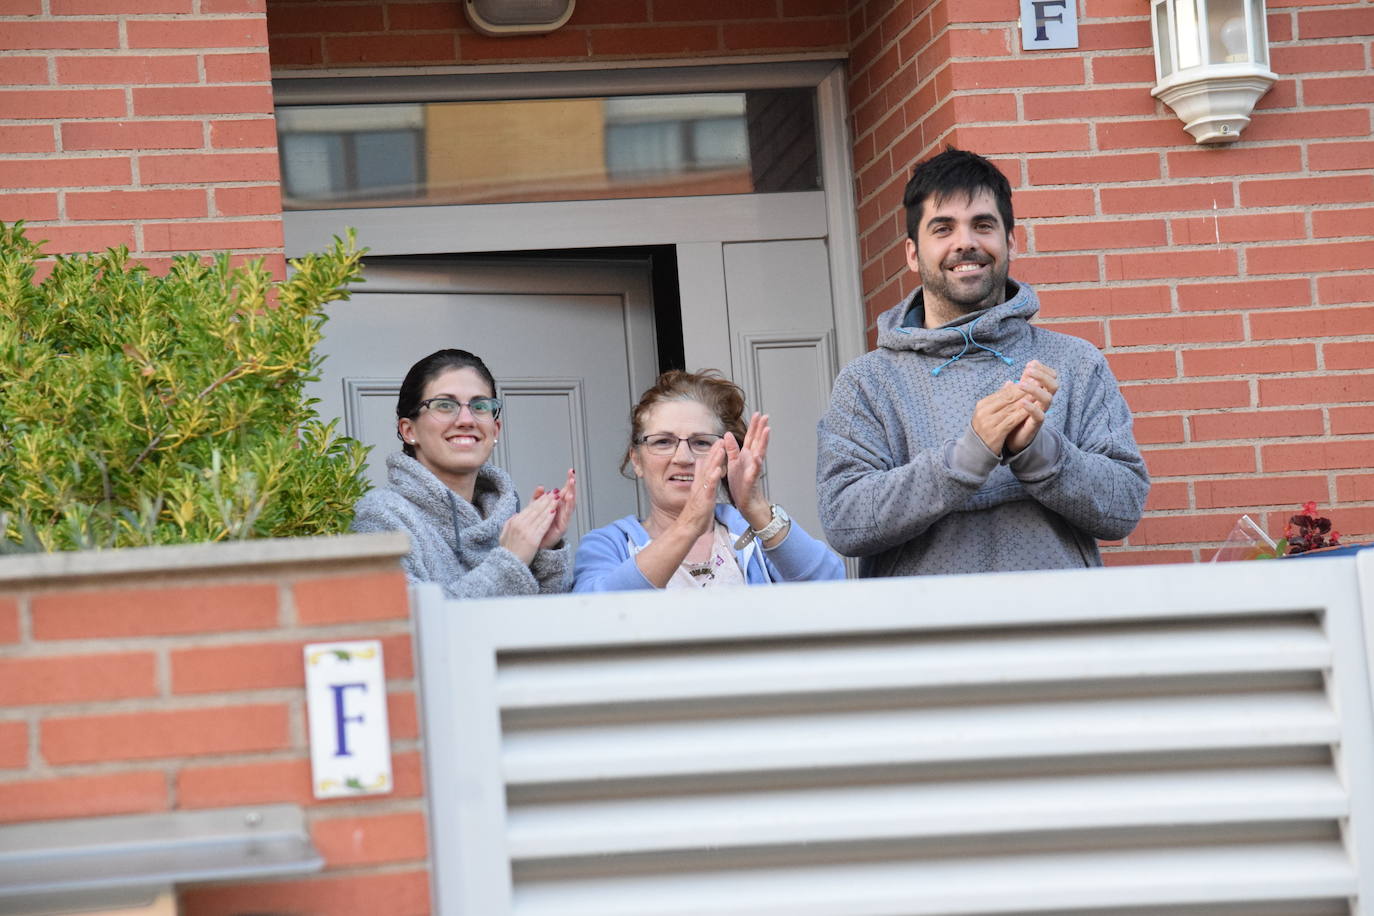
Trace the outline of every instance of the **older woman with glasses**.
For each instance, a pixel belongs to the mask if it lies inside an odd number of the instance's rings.
[[[370,492],[356,506],[353,531],[406,530],[413,548],[402,564],[410,581],[440,583],[447,598],[468,598],[558,592],[568,589],[569,552],[562,540],[576,501],[576,475],[569,469],[565,487],[548,490],[539,486],[523,510],[507,473],[487,463],[501,431],[501,401],[495,397],[495,380],[482,360],[465,350],[447,349],[433,353],[412,366],[401,385],[397,405],[397,434],[403,450],[387,457],[388,487]]]
[[[844,578],[843,563],[829,548],[806,533],[778,505],[770,505],[761,492],[760,481],[770,433],[767,416],[754,413],[746,426],[743,420],[744,399],[741,388],[711,372],[693,373],[665,372],[643,396],[631,413],[631,439],[620,470],[630,466],[643,482],[651,505],[645,519],[628,516],[585,535],[576,555],[574,591],[583,592],[659,588],[695,588],[727,585]],[[728,502],[716,501],[723,483]]]

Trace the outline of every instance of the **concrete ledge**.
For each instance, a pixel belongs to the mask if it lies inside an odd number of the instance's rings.
[[[0,587],[53,579],[72,579],[165,573],[212,572],[223,568],[272,567],[306,564],[345,564],[358,561],[398,559],[410,551],[409,537],[403,531],[298,538],[262,539],[228,542],[0,556]]]
[[[312,844],[301,807],[291,804],[270,805],[37,822],[0,827],[0,913],[74,913],[73,902],[126,908],[130,894],[155,900],[162,888],[181,883],[209,881],[248,881],[272,877],[307,875],[323,870],[324,860]]]

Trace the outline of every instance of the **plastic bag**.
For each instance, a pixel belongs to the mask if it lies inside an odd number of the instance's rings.
[[[1278,556],[1278,545],[1247,515],[1242,515],[1237,521],[1227,539],[1211,558],[1210,562],[1234,561],[1255,559],[1264,556]]]

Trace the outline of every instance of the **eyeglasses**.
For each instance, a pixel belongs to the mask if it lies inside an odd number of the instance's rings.
[[[453,418],[460,414],[463,407],[467,407],[475,419],[498,419],[502,408],[502,400],[492,397],[479,397],[465,403],[450,397],[440,396],[419,401],[419,409],[427,408],[445,418]]]
[[[650,454],[664,456],[676,454],[680,442],[686,442],[691,453],[697,456],[704,456],[709,453],[713,445],[724,437],[716,434],[694,434],[688,437],[680,437],[665,433],[645,435],[638,440]]]

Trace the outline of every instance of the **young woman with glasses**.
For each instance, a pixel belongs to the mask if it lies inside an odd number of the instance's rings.
[[[754,413],[746,426],[743,420],[744,400],[742,389],[713,372],[689,373],[670,370],[643,395],[631,413],[631,439],[620,470],[630,467],[643,482],[651,506],[645,519],[629,516],[584,535],[577,550],[574,591],[585,592],[657,588],[687,588],[844,578],[843,562],[825,545],[810,536],[762,496],[760,481],[770,433],[767,416]],[[722,486],[729,502],[717,502]]]
[[[402,564],[410,581],[438,582],[450,598],[485,597],[567,591],[570,554],[562,540],[576,503],[576,475],[570,469],[565,486],[555,489],[536,488],[528,505],[521,509],[511,479],[505,472],[487,463],[501,431],[501,401],[495,397],[495,380],[482,360],[465,350],[447,349],[433,353],[412,366],[401,385],[397,405],[397,434],[403,450],[387,457],[388,487],[370,492],[358,503],[353,524],[354,531],[405,530],[411,537],[412,551]]]

